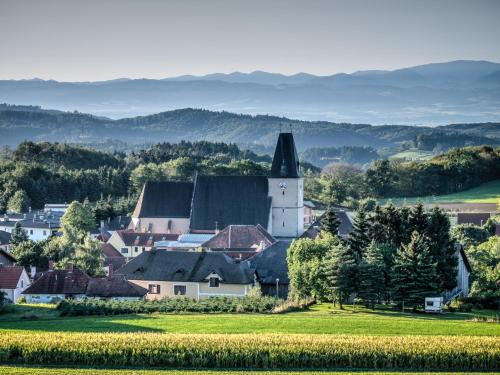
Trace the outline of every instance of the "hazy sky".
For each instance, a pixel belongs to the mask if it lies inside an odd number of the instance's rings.
[[[462,59],[490,60],[500,62],[500,0],[340,0],[336,1],[210,0],[163,0],[83,0],[79,1],[65,0],[0,0],[0,79],[43,78],[69,81],[102,80],[121,77],[142,78],[159,78],[184,74],[262,70],[290,74],[302,71],[323,75],[367,69],[391,69],[426,63]]]

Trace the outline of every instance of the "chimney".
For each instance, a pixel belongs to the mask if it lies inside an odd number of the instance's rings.
[[[49,260],[48,264],[49,270],[49,271],[53,271],[54,267],[54,263],[53,260]]]
[[[108,279],[111,279],[113,275],[113,268],[112,264],[109,264],[108,267]]]
[[[73,272],[73,264],[72,262],[68,262],[67,268],[68,272]]]
[[[32,209],[30,205],[28,211],[30,213],[31,213]]]
[[[30,276],[33,280],[35,278],[36,274],[36,266],[30,266]]]
[[[104,220],[101,220],[100,223],[100,228],[104,228]]]

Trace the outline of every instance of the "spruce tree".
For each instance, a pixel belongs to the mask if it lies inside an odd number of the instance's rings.
[[[327,287],[331,292],[333,298],[338,297],[340,308],[342,308],[343,301],[349,297],[351,293],[356,293],[359,289],[359,282],[358,267],[354,253],[351,251],[350,247],[339,241],[338,244],[329,248],[323,262],[323,275],[325,275]]]
[[[14,226],[11,235],[11,242],[14,247],[23,242],[28,241],[28,237],[27,233],[22,227],[20,222],[18,220]]]
[[[421,234],[424,234],[427,228],[428,222],[428,216],[425,211],[423,204],[419,201],[411,210],[409,216],[409,220],[410,232],[416,231]]]
[[[396,247],[400,247],[401,243],[402,221],[400,213],[396,207],[391,203],[390,203],[384,207],[383,212],[383,219],[385,243],[389,243],[394,245]]]
[[[348,242],[349,246],[355,257],[357,265],[359,264],[363,257],[363,253],[370,243],[369,232],[370,228],[370,224],[365,211],[363,207],[360,207],[356,212],[352,230],[349,236]]]
[[[429,216],[427,229],[426,231],[429,250],[434,262],[436,263],[437,278],[439,290],[443,292],[447,290],[452,290],[456,285],[456,280],[458,261],[455,249],[455,244],[450,234],[450,223],[446,214],[438,207],[434,207]]]
[[[416,231],[412,233],[411,240],[408,245],[404,245],[396,254],[395,259],[393,281],[393,297],[396,302],[401,302],[405,305],[413,306],[415,310],[419,306],[423,305],[426,297],[433,297],[438,294],[436,270],[436,266],[429,252],[428,247],[422,236]]]
[[[385,266],[381,248],[372,240],[366,251],[363,259],[359,266],[359,273],[360,285],[359,296],[366,302],[367,306],[374,308],[375,303],[379,301],[384,291],[384,270]]]
[[[321,221],[321,230],[329,233],[333,235],[334,236],[338,235],[338,231],[341,223],[340,222],[331,206],[329,206],[326,211],[324,216]]]
[[[372,215],[370,218],[370,223],[369,236],[371,240],[377,243],[385,243],[390,242],[386,234],[385,215],[383,210],[380,205],[376,205]]]

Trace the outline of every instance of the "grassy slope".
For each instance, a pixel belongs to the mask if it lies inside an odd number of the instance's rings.
[[[432,152],[430,151],[425,151],[415,149],[404,151],[392,155],[391,154],[390,159],[402,159],[406,161],[422,161],[431,159],[431,158],[436,155]]]
[[[414,203],[419,200],[424,204],[441,203],[500,203],[500,180],[495,180],[471,189],[457,193],[439,196],[432,196],[417,198],[392,198],[391,201],[395,204],[399,205],[404,203],[405,201],[410,204]]]
[[[28,367],[0,366],[0,374],[25,375],[116,375],[207,375],[232,375],[236,374],[259,375],[281,375],[294,374],[307,375],[318,374],[318,371],[311,372],[307,371],[248,371],[244,370],[240,371],[186,370],[134,370],[128,369],[124,370],[116,369],[112,370],[108,369],[82,369],[60,368],[46,368]],[[360,375],[364,374],[379,375],[384,375],[397,374],[397,372],[332,372],[328,371],[323,373],[327,374]],[[458,373],[432,373],[436,375],[450,375]],[[406,375],[411,375],[422,374],[419,372],[417,373],[405,372]]]
[[[40,307],[24,306],[17,307],[13,313],[0,315],[0,331],[24,331],[29,330],[51,332],[138,332],[142,331],[180,333],[253,333],[258,332],[281,333],[342,334],[369,335],[487,335],[500,336],[500,324],[468,322],[473,315],[495,314],[491,312],[477,312],[473,314],[459,313],[448,313],[443,315],[405,314],[388,311],[372,311],[360,309],[354,314],[348,310],[344,311],[332,310],[330,305],[316,305],[309,311],[276,315],[254,314],[221,314],[133,315],[98,317],[73,317],[59,318],[53,308],[46,306]],[[22,314],[29,315],[36,314],[39,318],[35,320],[21,319]]]

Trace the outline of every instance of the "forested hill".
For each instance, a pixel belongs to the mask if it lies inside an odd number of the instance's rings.
[[[443,148],[487,144],[495,146],[500,144],[500,123],[463,124],[434,127],[421,127],[396,125],[374,126],[366,124],[355,124],[292,120],[286,118],[263,115],[254,116],[187,108],[159,113],[152,115],[115,120],[82,113],[47,110],[30,106],[17,106],[2,104],[0,108],[0,145],[14,146],[25,140],[92,144],[107,142],[113,140],[134,144],[164,142],[172,142],[204,140],[270,148],[274,146],[280,127],[284,130],[293,129],[299,151],[314,147],[369,146],[378,149],[384,147],[392,147],[405,142],[415,142],[419,139],[423,139],[428,147],[438,144]]]

